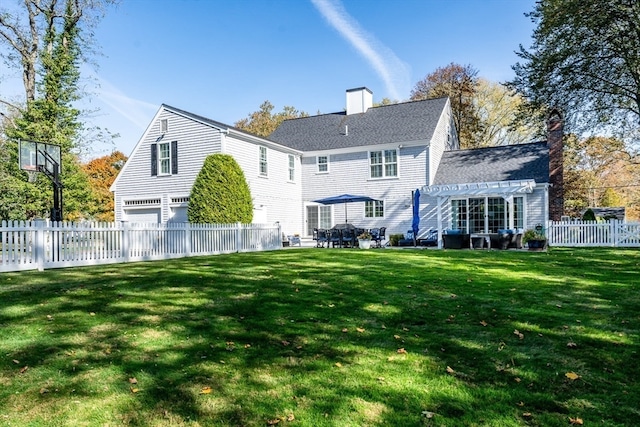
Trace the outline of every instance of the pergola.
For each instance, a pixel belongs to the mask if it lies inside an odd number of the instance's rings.
[[[452,196],[463,197],[486,196],[503,197],[509,206],[513,203],[514,196],[519,194],[532,193],[536,185],[535,179],[517,180],[486,182],[472,183],[446,184],[425,186],[420,189],[422,195],[429,196],[437,198],[438,247],[442,248],[442,224],[443,210]],[[509,228],[513,223],[513,209],[509,208]]]

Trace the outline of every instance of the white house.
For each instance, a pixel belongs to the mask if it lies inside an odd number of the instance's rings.
[[[174,108],[162,105],[111,188],[115,195],[116,220],[139,221],[185,221],[190,188],[206,156],[218,152],[232,154],[245,172],[254,200],[254,222],[280,222],[285,233],[310,236],[315,228],[326,228],[347,221],[363,228],[387,226],[387,234],[407,232],[412,222],[412,192],[419,189],[422,194],[420,201],[420,230],[458,228],[473,232],[491,232],[501,228],[527,228],[545,220],[562,206],[562,122],[559,115],[552,115],[549,141],[460,151],[448,97],[373,107],[372,92],[363,87],[346,91],[346,109],[340,112],[284,121],[268,138],[261,138],[209,119]],[[321,205],[313,200],[345,193],[370,196],[376,201],[336,205]]]
[[[301,198],[301,162],[302,152],[247,133],[215,121],[166,105],[162,105],[147,128],[121,171],[111,187],[115,198],[115,221],[146,222],[186,222],[188,201],[192,185],[207,156],[214,153],[225,153],[233,156],[243,170],[252,194],[254,209],[254,222],[271,223],[278,221],[291,227],[302,222],[299,206]]]

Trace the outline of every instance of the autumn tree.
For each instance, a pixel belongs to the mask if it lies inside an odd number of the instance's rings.
[[[478,146],[477,135],[480,129],[481,123],[474,101],[479,83],[478,71],[470,65],[461,65],[452,63],[446,66],[438,68],[417,83],[411,93],[410,100],[418,100],[441,97],[449,97],[451,104],[453,117],[461,147],[470,148]]]
[[[307,113],[299,111],[293,107],[289,106],[285,106],[281,112],[277,113],[273,113],[274,106],[267,100],[260,105],[259,110],[249,114],[247,118],[242,119],[236,122],[234,126],[249,133],[262,137],[266,137],[272,133],[284,120],[302,117],[308,117]]]
[[[533,43],[529,49],[521,46],[517,53],[521,61],[512,66],[517,76],[508,84],[529,101],[527,114],[537,113],[547,106],[560,107],[567,115],[568,124],[573,132],[605,130],[629,142],[640,140],[640,2],[625,0],[539,0],[528,15],[536,26],[533,35]]]
[[[110,188],[128,158],[121,151],[115,151],[109,155],[100,157],[83,164],[83,169],[88,177],[92,193],[92,199],[87,208],[87,213],[89,218],[101,221],[114,221],[114,198]]]

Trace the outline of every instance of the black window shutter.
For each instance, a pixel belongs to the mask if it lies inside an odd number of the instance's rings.
[[[171,144],[171,166],[172,174],[178,174],[178,142],[176,141],[172,141]]]
[[[151,144],[151,175],[153,176],[157,176],[158,172],[157,155],[157,144]]]

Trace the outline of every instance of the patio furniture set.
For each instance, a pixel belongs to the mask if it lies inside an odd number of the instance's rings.
[[[523,234],[521,230],[504,229],[500,229],[495,233],[465,233],[461,230],[446,230],[443,234],[443,247],[446,249],[463,249],[467,248],[474,249],[499,249],[503,250],[510,249],[523,249],[522,238]]]
[[[314,228],[313,233],[313,240],[316,241],[316,247],[339,247],[341,248],[348,247],[352,248],[359,247],[359,241],[358,237],[367,231],[371,236],[372,247],[382,248],[382,242],[386,237],[386,227],[367,229],[356,227],[350,224],[340,224],[330,229]]]

